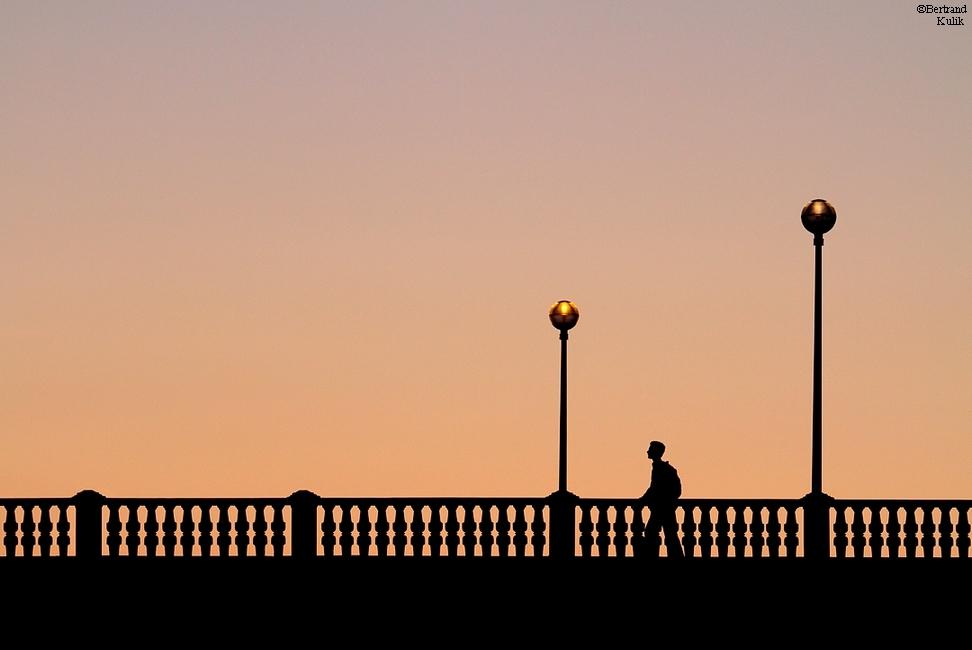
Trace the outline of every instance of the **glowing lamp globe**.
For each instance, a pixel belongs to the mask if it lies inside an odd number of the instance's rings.
[[[836,212],[832,205],[825,200],[821,199],[815,199],[806,205],[802,212],[801,219],[804,226],[807,230],[815,235],[822,235],[830,230],[834,227],[837,217]]]
[[[579,318],[579,310],[575,304],[568,300],[560,300],[551,307],[549,311],[550,321],[555,328],[562,331],[567,331],[575,326]]]

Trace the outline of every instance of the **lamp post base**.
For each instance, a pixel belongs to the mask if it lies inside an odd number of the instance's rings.
[[[549,525],[550,557],[561,558],[573,558],[575,553],[576,508],[579,501],[578,496],[566,490],[559,490],[550,494],[547,498],[549,506]]]
[[[830,507],[836,499],[822,492],[812,492],[802,497],[803,507],[803,531],[804,557],[810,559],[827,559],[830,555]]]

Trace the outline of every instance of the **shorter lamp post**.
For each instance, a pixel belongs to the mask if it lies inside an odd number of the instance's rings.
[[[823,235],[831,230],[836,223],[837,215],[833,206],[823,199],[813,199],[802,209],[801,218],[803,226],[814,235],[813,242],[815,250],[813,354],[811,491],[805,498],[804,534],[805,556],[813,558],[826,558],[829,554],[829,521],[830,497],[823,492],[822,483],[822,247],[824,243]]]
[[[549,309],[549,317],[553,326],[560,331],[561,353],[560,381],[559,440],[559,473],[558,490],[550,496],[550,553],[552,557],[563,558],[573,557],[574,552],[576,496],[567,490],[567,351],[568,331],[576,325],[579,318],[579,311],[576,305],[568,300],[560,300]]]

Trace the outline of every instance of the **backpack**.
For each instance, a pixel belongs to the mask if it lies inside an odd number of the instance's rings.
[[[681,497],[682,491],[681,482],[676,469],[666,461],[663,461],[664,474],[660,477],[665,481],[660,486],[662,494],[664,494],[672,501],[676,500]]]

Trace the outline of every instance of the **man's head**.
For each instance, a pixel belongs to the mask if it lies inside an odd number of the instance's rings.
[[[647,453],[648,457],[654,460],[660,460],[665,452],[665,446],[662,442],[658,441],[651,441],[648,448]]]

